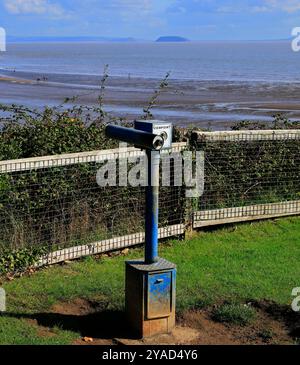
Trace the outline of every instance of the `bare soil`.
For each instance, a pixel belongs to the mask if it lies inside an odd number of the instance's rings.
[[[266,301],[250,303],[256,309],[257,315],[254,322],[246,326],[241,326],[228,323],[220,323],[213,320],[213,307],[197,310],[188,310],[178,316],[176,329],[170,334],[157,336],[141,340],[132,337],[128,332],[123,312],[108,311],[105,303],[99,298],[93,301],[78,298],[68,302],[62,302],[54,305],[49,313],[36,314],[31,320],[39,327],[39,334],[43,337],[52,335],[51,329],[57,325],[66,330],[73,330],[81,333],[81,337],[73,343],[77,345],[84,345],[147,344],[151,345],[162,344],[171,345],[175,344],[210,345],[234,345],[245,344],[256,345],[267,344],[271,345],[278,344],[294,344],[299,343],[300,335],[300,315],[294,312],[287,306],[281,306],[273,302]]]

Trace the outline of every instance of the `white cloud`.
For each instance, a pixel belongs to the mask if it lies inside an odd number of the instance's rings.
[[[247,4],[232,4],[230,1],[228,5],[218,7],[216,11],[223,13],[238,13],[244,11],[249,11],[255,13],[267,13],[271,12],[278,11],[289,13],[294,13],[300,10],[300,0],[262,0],[260,4],[252,5],[248,2]]]
[[[4,0],[4,5],[6,9],[9,13],[18,15],[19,14],[26,14],[47,15],[52,17],[56,17],[58,18],[66,16],[67,14],[63,8],[60,4],[50,2],[47,0]]]
[[[103,9],[110,11],[115,11],[124,16],[124,17],[128,17],[140,15],[141,16],[150,14],[153,10],[153,1],[149,0],[111,0],[103,4]]]
[[[264,0],[264,5],[261,9],[265,8],[265,10],[280,10],[285,12],[292,13],[296,12],[300,10],[300,1],[298,0]]]

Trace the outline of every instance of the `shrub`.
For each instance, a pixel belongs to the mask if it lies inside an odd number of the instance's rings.
[[[1,253],[0,260],[0,275],[3,274],[13,272],[21,272],[25,270],[34,266],[45,252],[44,248],[34,247],[32,248],[27,248],[21,249],[14,251],[6,250]]]

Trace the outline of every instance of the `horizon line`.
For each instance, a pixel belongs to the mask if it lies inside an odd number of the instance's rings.
[[[137,42],[150,42],[148,43],[156,42],[159,38],[164,37],[176,37],[185,38],[187,41],[170,41],[170,43],[178,43],[201,42],[255,42],[278,41],[288,41],[293,38],[283,38],[249,39],[189,39],[184,37],[178,36],[160,36],[154,39],[141,39],[133,37],[126,37],[92,36],[30,36],[7,36],[7,43],[19,43],[31,41],[35,41],[36,42],[46,40],[44,41],[52,42],[59,41],[63,42],[80,40],[88,42],[95,42],[99,41],[108,42]]]

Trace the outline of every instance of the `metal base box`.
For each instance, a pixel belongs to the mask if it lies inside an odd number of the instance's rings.
[[[170,333],[175,326],[175,303],[176,281],[176,265],[160,258],[158,262],[151,264],[145,264],[143,260],[137,261],[130,261],[126,262],[126,297],[125,302],[127,319],[131,328],[139,338],[148,337],[158,334]]]

